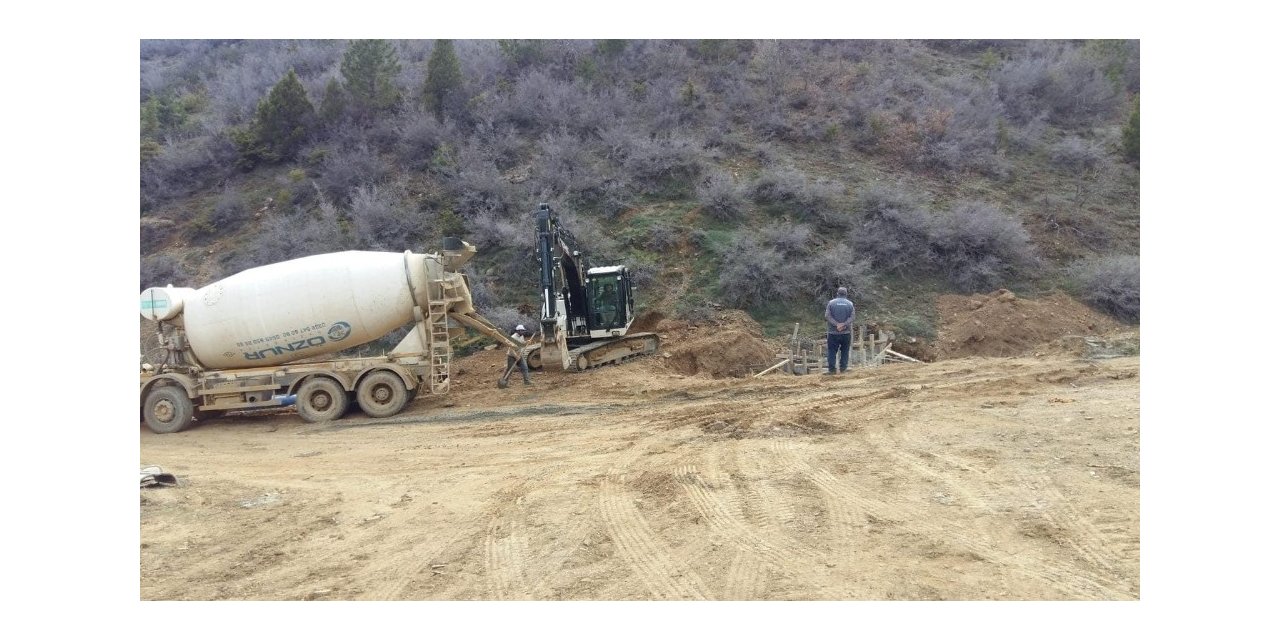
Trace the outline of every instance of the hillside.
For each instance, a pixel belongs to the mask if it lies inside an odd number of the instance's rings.
[[[435,249],[444,235],[460,235],[480,247],[473,278],[481,311],[501,324],[515,324],[536,298],[530,215],[539,202],[551,202],[598,263],[622,261],[636,269],[642,306],[685,320],[706,319],[715,305],[748,310],[772,335],[796,320],[817,331],[822,303],[839,284],[850,287],[864,317],[931,341],[938,334],[938,296],[1009,290],[1026,299],[1062,290],[1127,324],[1139,321],[1138,43],[1133,41],[604,41],[142,41],[140,63],[141,287],[169,283],[199,286],[242,269],[314,253],[350,249]]]

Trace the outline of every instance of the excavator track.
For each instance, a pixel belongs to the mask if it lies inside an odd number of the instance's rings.
[[[660,345],[659,335],[653,333],[636,333],[621,337],[598,340],[569,351],[570,371],[581,371],[609,364],[618,364],[633,358],[657,353]]]

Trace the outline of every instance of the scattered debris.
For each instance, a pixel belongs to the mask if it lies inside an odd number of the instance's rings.
[[[159,486],[170,487],[177,486],[178,482],[176,478],[173,474],[165,472],[158,466],[153,465],[141,467],[141,473],[140,488],[145,487]]]
[[[278,503],[282,500],[282,496],[277,492],[273,491],[254,498],[243,500],[239,503],[241,507],[250,508]]]

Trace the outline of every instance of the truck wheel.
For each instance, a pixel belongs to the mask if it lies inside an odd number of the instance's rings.
[[[377,418],[388,417],[400,412],[407,403],[409,398],[409,393],[400,377],[391,371],[375,371],[366,376],[359,384],[357,388],[357,397],[359,406],[367,415]]]
[[[146,424],[152,432],[164,434],[179,432],[191,424],[194,416],[194,405],[180,386],[160,386],[153,388],[148,392],[143,410]]]
[[[346,413],[349,405],[349,398],[346,391],[333,379],[325,377],[314,377],[304,382],[298,390],[296,405],[300,416],[307,422],[323,422],[338,419]]]

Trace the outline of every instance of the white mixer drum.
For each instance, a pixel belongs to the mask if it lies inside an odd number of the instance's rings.
[[[438,256],[387,252],[348,251],[307,257],[250,269],[199,289],[183,305],[184,325],[192,350],[202,365],[209,368],[233,369],[272,365],[332,353],[370,342],[413,320],[414,296],[410,288],[410,277],[420,305],[427,306],[428,268],[436,279],[443,275]]]

